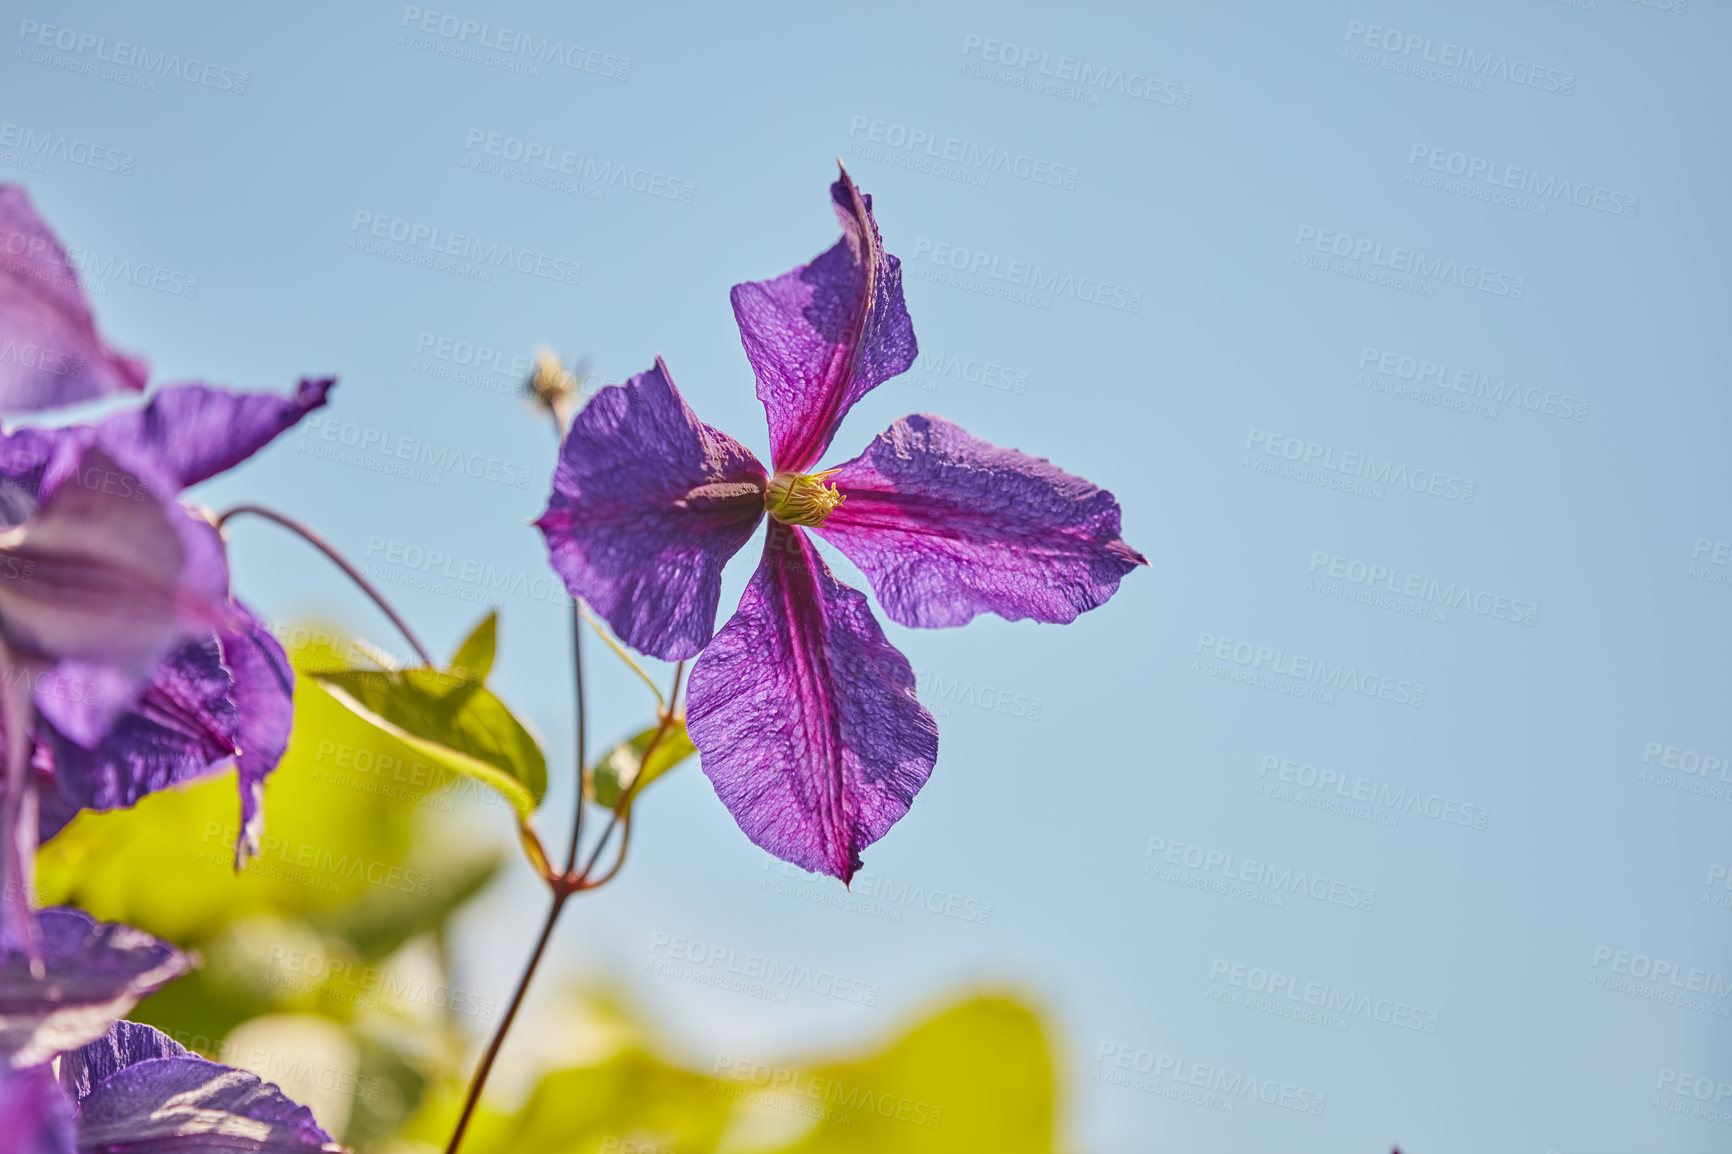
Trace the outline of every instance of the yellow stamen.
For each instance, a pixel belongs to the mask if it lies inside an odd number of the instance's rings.
[[[833,510],[845,500],[845,495],[832,485],[826,485],[825,480],[841,470],[837,469],[815,474],[780,473],[771,480],[765,492],[765,507],[769,514],[782,523],[817,527],[825,521]]]

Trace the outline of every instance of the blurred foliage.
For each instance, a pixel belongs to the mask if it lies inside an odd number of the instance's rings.
[[[343,1038],[319,1041],[338,1058],[300,1059],[295,1045],[262,1041],[257,1048],[282,1069],[257,1069],[299,1100],[309,1095],[293,1074],[343,1098],[336,1104],[351,1142],[389,1133],[417,1106],[426,1083],[445,1076],[466,1045],[453,997],[444,962],[443,934],[452,914],[491,881],[501,862],[498,846],[514,825],[511,811],[496,795],[351,712],[305,675],[297,677],[294,731],[288,751],[266,785],[262,853],[237,875],[231,863],[240,807],[232,770],[183,788],[154,793],[130,810],[82,814],[38,853],[38,883],[43,904],[75,903],[100,918],[136,925],[202,954],[204,966],[141,1005],[134,1014],[210,1057],[256,1068],[246,1046],[226,1045],[242,1023],[312,1019],[336,1027]],[[314,643],[290,654],[298,670],[338,668],[349,649]],[[358,1062],[359,1068],[330,1073],[323,1067]]]
[[[132,810],[81,815],[38,855],[43,904],[75,903],[102,919],[129,922],[199,952],[204,966],[142,1004],[133,1014],[208,1056],[252,1069],[307,1105],[334,1134],[363,1154],[423,1154],[444,1149],[480,1042],[498,1023],[499,999],[454,987],[445,953],[451,917],[496,875],[516,817],[497,793],[337,701],[311,676],[297,678],[295,737],[266,787],[263,853],[237,876],[231,865],[239,808],[232,772],[150,796]],[[706,1069],[689,1069],[667,1056],[672,1047],[614,1000],[592,993],[567,1000],[563,1018],[541,1014],[518,1021],[506,1053],[560,1051],[530,1069],[528,1095],[507,1109],[490,1093],[464,1142],[467,1154],[869,1154],[880,1151],[1033,1154],[1053,1150],[1056,1106],[1052,1062],[1041,1026],[1030,1010],[1005,997],[976,997],[941,1011],[866,1056],[773,1062],[723,1057]],[[614,798],[638,775],[650,730],[604,756],[593,785]],[[478,684],[493,664],[492,617],[458,649],[454,675]],[[675,721],[643,772],[657,776],[692,753],[683,725]],[[314,643],[291,654],[299,670],[343,668],[338,649]]]
[[[660,1057],[650,1032],[615,1005],[593,997],[585,1008],[591,1019],[575,1034],[596,1037],[596,1018],[608,1019],[610,1045],[583,1064],[544,1073],[520,1108],[510,1112],[482,1109],[465,1140],[465,1154],[878,1154],[936,1152],[955,1154],[1047,1154],[1055,1149],[1056,1107],[1052,1060],[1042,1027],[1032,1011],[1010,997],[982,995],[941,1010],[880,1050],[846,1060],[759,1061],[725,1055],[708,1071],[687,1070]],[[465,1088],[457,1081],[432,1094],[401,1138],[437,1148],[449,1134]]]

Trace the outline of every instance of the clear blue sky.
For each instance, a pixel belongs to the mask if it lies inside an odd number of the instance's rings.
[[[663,356],[699,415],[764,453],[766,434],[725,294],[734,281],[776,275],[834,242],[826,188],[839,155],[875,201],[927,359],[856,407],[835,444],[839,462],[903,412],[926,409],[1083,474],[1120,496],[1127,538],[1153,559],[1108,606],[1065,628],[986,621],[955,631],[886,630],[910,656],[941,725],[941,761],[910,816],[868,854],[856,912],[809,901],[838,891],[767,868],[693,769],[647,799],[626,880],[573,911],[557,943],[562,965],[626,982],[701,1063],[867,1041],[958,989],[1006,982],[1043,1002],[1062,1040],[1075,1131],[1092,1151],[1381,1150],[1724,1151],[1732,1112],[1731,792],[1732,756],[1726,367],[1728,11],[1703,2],[1230,4],[578,6],[474,1],[461,8],[323,2],[284,6],[8,4],[0,177],[21,180],[106,287],[95,304],[115,342],[150,356],[158,377],[286,389],[298,373],[341,373],[327,428],[294,435],[204,492],[213,505],[248,496],[306,517],[377,572],[441,649],[460,638],[489,596],[461,579],[466,561],[523,574],[525,592],[504,595],[500,686],[570,762],[566,617],[536,590],[552,439],[490,371],[546,343],[618,380]],[[236,583],[267,615],[339,615],[387,642],[385,627],[306,550],[255,525],[236,534]],[[782,1004],[645,972],[681,938],[841,976],[877,992],[871,1007],[800,988]],[[541,900],[522,870],[471,918],[463,965],[472,985],[502,993],[519,961]],[[596,731],[611,740],[641,720],[640,688],[597,659]],[[385,471],[406,442],[489,462],[480,478]],[[1177,1095],[1254,1077],[1276,1103],[1234,1097],[1231,1113]],[[480,602],[413,587],[436,552]],[[492,246],[509,246],[526,271],[479,265]],[[362,466],[319,453],[365,440]],[[754,549],[728,575],[731,607]]]

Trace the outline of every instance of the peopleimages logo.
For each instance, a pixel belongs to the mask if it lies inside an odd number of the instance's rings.
[[[1451,368],[1446,363],[1373,346],[1364,346],[1359,357],[1359,368],[1416,385],[1426,385],[1467,398],[1488,400],[1499,404],[1575,422],[1586,421],[1590,406],[1590,401],[1565,393],[1528,386],[1500,377],[1494,377],[1471,368]]]
[[[156,90],[155,78],[176,78],[193,85],[241,94],[247,90],[248,72],[163,50],[153,51],[148,47],[122,40],[110,43],[106,37],[24,18],[21,22],[17,39],[37,48],[51,49],[78,59],[70,71],[90,73],[106,79],[121,79],[119,75],[108,75],[116,69],[134,70],[147,76],[123,79],[123,83],[149,90]],[[112,65],[111,69],[101,69],[98,65]]]
[[[1465,504],[1474,502],[1476,482],[1422,468],[1413,468],[1392,460],[1252,427],[1247,434],[1245,467],[1257,468],[1257,454],[1286,461],[1302,469],[1317,469],[1349,479],[1349,485],[1365,482],[1371,496],[1381,500],[1382,493],[1378,486],[1389,486]],[[1264,472],[1274,471],[1266,462]]]
[[[1423,684],[1369,671],[1363,671],[1344,663],[1331,664],[1325,659],[1219,636],[1209,632],[1199,632],[1193,654],[1241,667],[1254,677],[1280,678],[1296,687],[1315,687],[1357,692],[1362,695],[1416,708],[1423,708],[1425,692]],[[1193,663],[1193,670],[1218,675],[1205,659]]]
[[[1323,1115],[1328,1095],[1302,1086],[1230,1071],[1222,1067],[1180,1058],[1127,1044],[1104,1041],[1099,1045],[1092,1079],[1167,1097],[1181,1097],[1175,1091],[1194,1087],[1219,1097],[1220,1103],[1202,1100],[1197,1103],[1233,1113],[1239,1099],[1252,1098],[1265,1104],[1311,1115]],[[1151,1076],[1147,1080],[1130,1078],[1130,1071]],[[1170,1089],[1160,1083],[1164,1077],[1176,1084]]]
[[[570,150],[544,141],[529,140],[473,127],[466,134],[465,151],[503,160],[558,176],[567,176],[604,188],[610,185],[660,199],[691,203],[695,190],[695,183],[649,169]]]
[[[1595,184],[1551,176],[1542,177],[1538,171],[1415,141],[1410,150],[1408,166],[1423,165],[1424,169],[1462,178],[1469,183],[1481,182],[1495,190],[1513,190],[1544,202],[1564,201],[1573,205],[1616,216],[1635,218],[1639,207],[1639,198]]]
[[[924,262],[963,274],[968,278],[1007,285],[1034,293],[1068,297],[1082,302],[1120,311],[1140,312],[1143,292],[1090,277],[1077,277],[1068,272],[1018,260],[1001,261],[998,255],[919,237],[916,242],[910,263]]]
[[[583,268],[579,262],[526,248],[522,248],[389,215],[357,210],[351,223],[351,233],[366,238],[376,238],[404,246],[401,252],[407,263],[436,268],[440,256],[474,263],[474,271],[484,274],[476,279],[489,279],[490,275],[484,266],[497,269],[509,269],[541,279],[573,285],[578,283]],[[372,255],[392,255],[381,248]]]
[[[1344,40],[1384,54],[1383,66],[1388,70],[1404,71],[1398,64],[1414,68],[1427,63],[1481,80],[1493,79],[1561,95],[1571,95],[1575,78],[1573,72],[1545,66],[1497,52],[1481,51],[1449,41],[1435,41],[1432,37],[1408,33],[1356,20],[1349,20]]]
[[[570,70],[586,72],[605,78],[625,81],[629,79],[632,60],[554,38],[505,27],[495,27],[490,23],[405,5],[400,26],[429,36],[438,36],[453,49],[498,53],[503,58],[520,58],[520,63],[532,65],[558,64]]]
[[[1371,911],[1376,900],[1376,888],[1361,886],[1289,866],[1284,867],[1193,844],[1182,843],[1157,836],[1148,837],[1143,875],[1218,892],[1229,892],[1222,883],[1245,883],[1244,887],[1260,892],[1259,904],[1283,908],[1285,895],[1302,896],[1360,911]],[[1193,877],[1187,880],[1161,865],[1192,871]]]
[[[1526,278],[1473,263],[1462,263],[1439,256],[1428,257],[1422,250],[1391,245],[1386,254],[1383,242],[1319,228],[1312,225],[1301,225],[1296,234],[1295,245],[1339,258],[1370,274],[1362,279],[1375,279],[1377,269],[1415,279],[1420,283],[1447,283],[1512,300],[1522,299],[1525,293]],[[1295,252],[1295,262],[1306,263],[1303,252]]]
[[[1181,108],[1189,108],[1192,92],[1189,85],[1159,78],[1151,73],[1093,64],[1080,58],[1064,55],[1055,55],[1045,50],[970,33],[965,36],[962,53],[966,59],[977,54],[979,60],[1027,75],[1027,82],[1014,85],[1075,99],[1079,94],[1090,98],[1084,103],[1099,104],[1098,91],[1112,91],[1128,97]],[[983,78],[1015,83],[1007,77],[975,72]],[[1043,85],[1036,77],[1060,83]]]
[[[1482,831],[1489,821],[1489,809],[1407,786],[1394,786],[1358,775],[1350,777],[1338,770],[1267,754],[1260,760],[1258,792],[1305,806],[1393,827],[1398,824],[1398,814],[1420,815],[1439,822]]]
[[[1369,593],[1385,592],[1443,608],[1464,609],[1481,616],[1531,626],[1537,624],[1537,603],[1495,593],[1464,582],[1445,582],[1401,569],[1313,549],[1309,569],[1312,575],[1358,587]]]
[[[496,603],[499,594],[513,594],[554,604],[569,605],[573,601],[556,575],[529,573],[396,540],[370,536],[363,556],[373,564],[365,568],[371,578],[436,592],[479,603]]]
[[[1716,540],[1706,537],[1697,537],[1690,554],[1691,564],[1687,572],[1688,576],[1713,584],[1726,585],[1732,582],[1732,542]]]
[[[1063,189],[1075,189],[1078,178],[1078,169],[1049,159],[979,144],[939,134],[931,130],[859,115],[852,115],[848,134],[851,140],[863,136],[866,142],[910,153],[919,152],[927,158],[959,165],[983,175],[996,174]],[[869,159],[886,159],[868,155]]]
[[[447,475],[461,475],[526,490],[535,471],[523,464],[507,461],[464,448],[404,435],[400,433],[315,414],[300,422],[301,448],[305,451],[320,441],[356,451],[351,457],[336,456],[341,463],[355,463],[370,467],[366,462],[376,459],[381,462],[408,462],[425,471],[410,474],[418,479],[425,477],[436,485]]]
[[[18,150],[33,157],[58,160],[71,164],[123,175],[132,175],[134,163],[134,153],[49,131],[41,131],[9,122],[0,123],[0,147]]]
[[[757,1088],[840,1107],[844,1110],[872,1114],[930,1128],[941,1126],[943,1111],[941,1106],[816,1075],[738,1057],[719,1056],[713,1074]]]
[[[1211,963],[1209,996],[1212,1000],[1231,1001],[1223,987],[1265,996],[1272,1001],[1278,998],[1295,1005],[1315,1009],[1322,1014],[1343,1018],[1356,1017],[1394,1027],[1432,1034],[1437,1032],[1440,1012],[1398,1001],[1315,981],[1306,981],[1281,972],[1218,958]],[[1266,1008],[1252,1003],[1251,1008]]]
[[[1732,983],[1722,974],[1668,959],[1598,944],[1593,950],[1592,967],[1639,981],[1641,985],[1596,973],[1589,984],[1724,1016],[1732,1016],[1725,999],[1732,996]],[[1721,999],[1717,1002],[1708,1002],[1705,998]],[[1705,995],[1701,999],[1689,995]]]

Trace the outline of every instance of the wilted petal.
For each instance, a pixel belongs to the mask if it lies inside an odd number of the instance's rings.
[[[97,1085],[83,1101],[78,1117],[78,1148],[87,1154],[299,1154],[309,1151],[342,1151],[315,1122],[310,1111],[285,1097],[278,1088],[252,1074],[188,1055],[147,1060],[121,1069]]]
[[[773,466],[777,472],[805,472],[823,453],[847,410],[874,386],[908,369],[917,354],[916,340],[904,302],[899,260],[884,252],[871,209],[871,198],[858,191],[844,170],[830,193],[844,232],[841,240],[818,258],[774,280],[736,284],[730,293],[744,347],[756,373],[758,397],[765,405],[771,436]]]
[[[85,444],[64,476],[48,478],[49,494],[38,513],[23,524],[0,535],[0,626],[13,649],[26,657],[112,667],[136,681],[179,639],[225,624],[227,575],[219,537],[207,523],[199,522],[137,474],[121,468],[100,448]],[[93,687],[92,700],[41,699],[40,705],[67,734],[90,745],[114,719],[116,706],[106,680],[82,669],[76,676]]]
[[[98,427],[102,442],[124,460],[147,460],[181,489],[238,465],[311,411],[324,405],[335,378],[302,378],[292,398],[266,393],[237,393],[197,384],[169,386],[154,393],[146,405],[106,417]]]
[[[17,185],[0,184],[0,413],[27,411],[67,404],[115,392],[143,390],[149,371],[143,361],[111,351],[99,335],[75,269],[56,237],[36,213],[25,191]]]
[[[865,453],[838,469],[830,479],[845,498],[817,531],[864,571],[887,614],[900,624],[922,627],[959,626],[982,612],[1054,623],[1068,622],[1112,597],[1122,576],[1146,560],[1120,538],[1120,509],[1112,494],[1041,459],[989,444],[947,421],[924,414],[902,418],[874,440]]]
[[[58,1066],[58,1078],[61,1086],[76,1104],[81,1104],[98,1085],[118,1071],[143,1061],[187,1055],[187,1050],[167,1035],[148,1025],[122,1020],[110,1022],[107,1033],[90,1043],[61,1055]]]
[[[571,593],[595,607],[623,640],[638,650],[669,660],[693,657],[713,635],[723,565],[749,538],[763,512],[764,470],[750,452],[731,438],[698,420],[678,393],[659,358],[655,367],[620,385],[603,389],[576,415],[562,446],[548,509],[537,522],[548,542],[552,565]]]
[[[276,768],[287,748],[292,728],[294,674],[282,644],[245,608],[240,625],[219,634],[224,661],[234,677],[233,701],[239,713],[238,754],[235,759],[241,810],[239,833],[235,850],[237,868],[258,854],[263,825],[262,809],[265,778]]]
[[[47,1064],[15,1071],[0,1067],[0,1150],[8,1154],[75,1154],[72,1104],[56,1082]]]
[[[189,958],[171,945],[128,925],[98,923],[80,910],[53,906],[36,913],[44,975],[34,975],[30,960],[21,949],[0,951],[0,1053],[12,1068],[19,1069],[47,1061],[55,1055],[103,1037],[111,1021],[129,1011],[140,999],[192,968]]]
[[[859,851],[882,836],[906,811],[929,775],[937,755],[937,725],[916,699],[909,661],[887,642],[862,593],[839,583],[800,529],[771,522],[764,557],[741,599],[740,609],[702,652],[691,674],[686,724],[705,773],[750,840],[783,860],[848,881],[860,865]]]

